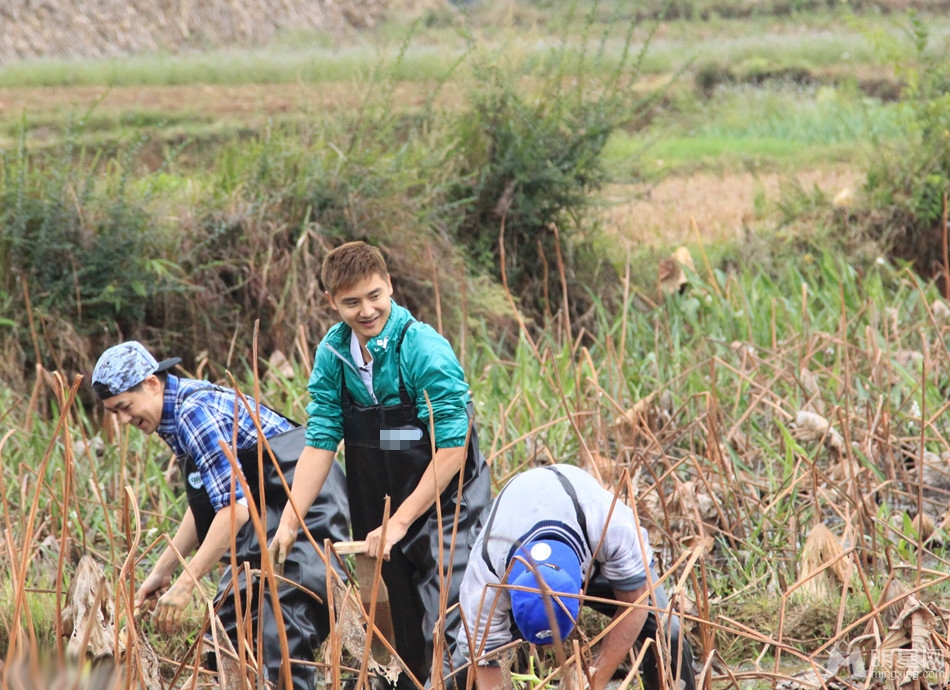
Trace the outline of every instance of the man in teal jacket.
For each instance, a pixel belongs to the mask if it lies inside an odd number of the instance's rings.
[[[353,538],[366,540],[366,553],[376,554],[381,547],[385,559],[381,572],[391,594],[392,618],[399,656],[419,681],[426,682],[432,670],[433,636],[437,621],[443,616],[447,650],[457,668],[465,662],[456,650],[456,632],[461,619],[456,604],[474,530],[483,508],[490,502],[489,470],[479,451],[468,387],[460,364],[448,342],[430,326],[414,320],[411,314],[392,300],[392,283],[380,251],[362,242],[349,242],[329,252],[324,261],[321,276],[327,297],[343,321],[330,329],[318,347],[309,386],[307,447],[299,459],[292,489],[293,504],[303,513],[320,492],[339,444],[343,440]],[[289,502],[270,548],[278,564],[293,545],[300,525]],[[391,513],[381,545],[385,496],[391,497]],[[439,600],[442,579],[448,588],[446,614]],[[403,674],[399,685],[412,687]],[[441,519],[437,511],[436,500],[441,503]]]

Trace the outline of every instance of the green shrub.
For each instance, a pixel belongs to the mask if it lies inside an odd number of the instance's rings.
[[[165,286],[154,262],[158,252],[147,202],[131,190],[129,165],[135,149],[126,151],[104,168],[71,141],[56,153],[28,151],[21,135],[18,147],[0,156],[0,257],[4,279],[0,289],[23,308],[29,301],[39,322],[35,327],[44,337],[28,336],[26,308],[15,310],[24,350],[60,365],[69,360],[68,351],[81,355],[85,348],[75,337],[133,331],[146,317],[149,301]],[[34,340],[33,346],[25,347],[28,337]]]
[[[867,207],[861,215],[873,237],[885,243],[896,258],[910,261],[918,272],[927,277],[937,276],[943,263],[940,227],[945,197],[950,190],[950,65],[947,61],[946,49],[938,53],[931,48],[928,28],[924,20],[911,13],[908,34],[913,46],[910,51],[891,43],[885,43],[905,84],[900,105],[903,134],[894,145],[880,146],[879,154],[872,160],[866,181]]]
[[[611,133],[648,110],[655,95],[642,96],[632,88],[641,64],[630,55],[631,35],[627,33],[622,53],[609,69],[601,52],[589,56],[587,40],[594,13],[590,12],[577,49],[562,46],[556,55],[531,70],[494,61],[476,66],[469,107],[460,116],[461,177],[454,194],[466,212],[454,235],[480,268],[500,280],[503,267],[510,291],[521,298],[521,307],[541,325],[564,307],[564,290],[573,323],[591,308],[590,291],[609,300],[616,277],[596,245],[596,228],[591,222],[592,192],[600,188],[606,178],[601,154]],[[599,61],[601,70],[585,73],[577,67],[588,61]],[[499,238],[504,235],[503,251]]]

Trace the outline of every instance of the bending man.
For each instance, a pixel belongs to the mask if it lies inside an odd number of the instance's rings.
[[[541,646],[566,639],[574,628],[580,608],[579,594],[631,604],[648,605],[648,568],[653,556],[645,530],[638,530],[632,510],[583,470],[569,465],[554,465],[525,471],[509,481],[496,498],[472,550],[472,555],[462,583],[460,605],[468,630],[459,630],[459,645],[464,657],[475,660],[479,690],[496,690],[505,684],[499,661],[485,655],[514,640],[513,626],[524,639]],[[668,649],[674,677],[682,681],[682,690],[695,690],[691,650],[676,617],[669,618],[645,608],[590,602],[591,607],[620,621],[603,639],[591,667],[590,690],[603,690],[636,641],[651,639]],[[653,647],[646,654],[640,673],[646,690],[677,686],[661,684]],[[662,586],[653,586],[653,605],[661,611],[670,605]],[[542,596],[538,578],[542,579],[552,596]],[[568,688],[575,678],[567,678]]]
[[[199,579],[208,574],[217,562],[231,563],[230,547],[235,542],[237,563],[260,568],[261,546],[249,518],[248,501],[219,442],[232,447],[236,423],[237,458],[262,518],[273,535],[288,498],[268,453],[264,452],[264,496],[259,495],[258,431],[250,412],[233,391],[204,381],[176,377],[167,371],[181,360],[176,358],[158,362],[138,341],[129,341],[105,350],[94,369],[91,385],[104,406],[124,424],[135,426],[146,434],[157,433],[175,453],[186,484],[188,507],[170,546],[166,548],[136,593],[136,607],[168,587],[157,601],[154,617],[158,629],[167,635],[179,629],[182,614]],[[286,555],[283,575],[319,596],[319,600],[297,587],[281,583],[278,594],[291,660],[313,661],[315,651],[329,632],[325,565],[307,540],[303,540]],[[233,575],[229,567],[220,581],[215,602],[219,616],[236,648],[239,644],[236,621],[250,609],[255,633],[263,636],[264,671],[271,682],[279,684],[282,655],[271,596],[265,596],[263,618],[258,627],[257,585],[247,583],[242,569],[237,583],[244,605],[240,611],[235,608],[235,593],[226,596]],[[321,496],[309,509],[302,507],[307,527],[319,544],[325,538],[336,541],[347,538],[348,529],[345,478],[336,462],[327,468],[328,478]],[[296,425],[263,405],[259,410],[261,429],[279,458],[283,455],[282,470],[288,482],[292,480],[296,456],[302,447],[302,434],[287,435]],[[295,662],[291,667],[294,690],[314,689],[314,668]],[[185,571],[172,580],[180,562],[176,550],[184,556],[194,553]]]

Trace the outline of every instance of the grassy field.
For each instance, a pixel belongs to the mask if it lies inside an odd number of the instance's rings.
[[[944,391],[950,359],[945,343],[950,310],[910,274],[883,264],[861,276],[841,258],[816,250],[768,276],[751,267],[728,276],[720,272],[691,276],[688,291],[648,310],[635,292],[622,315],[598,311],[598,336],[581,348],[556,330],[535,341],[523,340],[513,355],[494,348],[488,340],[470,344],[466,360],[485,447],[497,482],[536,462],[565,461],[581,464],[628,497],[632,479],[641,519],[649,527],[660,572],[690,620],[705,676],[721,686],[826,664],[830,652],[861,638],[869,654],[889,634],[886,604],[905,601],[893,581],[905,584],[927,603],[945,604],[947,451]],[[8,390],[2,403],[7,417],[26,415],[24,430],[7,434],[2,447],[5,505],[10,552],[4,635],[18,619],[42,644],[55,648],[55,617],[72,558],[82,551],[104,564],[121,612],[128,583],[118,575],[128,548],[140,552],[170,526],[168,517],[182,511],[181,499],[157,480],[168,461],[163,445],[132,430],[97,427],[89,411],[53,402],[65,381],[49,381],[31,401]],[[291,415],[300,417],[306,362],[296,357],[288,380],[263,382],[265,400],[284,400]],[[149,633],[145,632],[169,663],[188,662],[193,635],[169,641]],[[44,400],[65,411],[61,427],[41,412]],[[812,539],[818,525],[830,527],[825,543]],[[913,515],[928,515],[927,532],[917,530]],[[191,624],[198,631],[204,610],[198,601]],[[544,659],[542,675],[555,669]]]
[[[133,139],[144,131],[152,140],[216,144],[282,123],[306,123],[328,112],[359,108],[368,91],[395,84],[394,107],[414,109],[431,101],[452,108],[465,101],[472,61],[504,57],[526,75],[539,63],[557,57],[571,70],[586,74],[606,69],[626,45],[627,25],[606,23],[612,16],[605,8],[570,32],[559,25],[563,15],[529,4],[501,9],[428,15],[413,25],[390,21],[372,32],[316,36],[286,36],[272,46],[174,55],[140,56],[118,61],[33,61],[5,66],[0,72],[0,143],[11,146],[25,125],[27,140],[40,146],[60,141],[66,123],[82,122],[83,141],[96,146]],[[614,182],[631,185],[632,197],[648,191],[650,185],[672,175],[752,173],[772,174],[841,166],[862,170],[879,145],[901,136],[900,109],[892,100],[900,89],[902,62],[897,56],[911,45],[909,23],[904,15],[855,14],[846,10],[706,21],[639,22],[632,31],[630,49],[643,52],[636,89],[666,94],[648,122],[636,120],[612,136],[602,156]],[[927,23],[934,52],[942,51],[950,24],[944,17],[930,16]]]
[[[194,359],[198,373],[226,379],[229,370],[246,391],[259,382],[266,400],[301,420],[309,360],[328,313],[311,281],[320,252],[337,237],[335,199],[346,196],[338,216],[373,226],[392,247],[412,229],[413,240],[392,253],[405,273],[400,295],[453,340],[469,375],[485,450],[497,485],[522,468],[551,461],[580,463],[635,505],[657,551],[657,568],[690,623],[700,676],[717,687],[763,687],[801,671],[824,670],[833,653],[861,650],[870,670],[889,644],[925,654],[946,649],[949,432],[946,421],[950,311],[939,290],[856,231],[847,206],[833,202],[844,191],[859,197],[870,167],[905,138],[913,108],[899,98],[906,85],[914,27],[907,14],[840,9],[733,17],[723,6],[706,19],[630,22],[624,5],[523,2],[430,11],[413,25],[395,19],[370,31],[283,37],[274,45],[98,62],[37,61],[0,67],[0,187],[19,191],[14,178],[47,172],[94,222],[116,221],[159,246],[183,246],[201,269],[181,278],[185,263],[155,261],[147,267],[176,278],[182,294],[158,293],[158,313],[179,316],[187,337],[206,346]],[[14,316],[16,283],[8,273],[0,287],[0,330],[9,362],[24,361],[23,350],[51,351],[71,364],[0,386],[5,585],[0,592],[0,637],[10,662],[38,647],[60,664],[67,651],[59,617],[79,554],[90,554],[104,569],[121,634],[143,654],[154,644],[166,678],[192,663],[210,592],[196,600],[188,636],[169,641],[133,619],[127,596],[134,558],[148,560],[183,509],[183,498],[164,479],[168,452],[159,441],[110,424],[71,379],[115,325],[102,323],[99,336],[50,327],[67,321],[41,308],[25,327]],[[463,204],[442,193],[478,176],[448,154],[468,132],[449,129],[453,114],[474,112],[473,95],[490,98],[486,67],[496,68],[542,114],[554,73],[567,99],[607,84],[630,89],[619,102],[632,107],[598,153],[605,179],[574,228],[610,257],[575,309],[553,309],[522,330],[508,304],[540,297],[537,285],[513,296],[476,269],[478,254],[452,253],[448,220]],[[202,341],[201,333],[249,330],[261,302],[274,302],[290,370],[253,379],[253,354]],[[657,289],[671,252],[684,243],[693,255],[680,293]],[[928,14],[929,50],[943,54],[950,20]],[[625,51],[640,57],[629,81],[609,79]],[[223,295],[240,295],[226,321],[211,316]],[[601,623],[590,621],[579,645],[586,652]],[[48,153],[42,164],[26,165],[25,151]],[[540,679],[557,669],[546,656],[536,668]],[[206,291],[197,279],[210,274],[219,279]],[[0,265],[12,251],[0,234]],[[133,673],[147,685],[144,661]]]
[[[467,17],[457,14],[411,25],[386,24],[374,33],[338,36],[292,36],[264,48],[224,49],[182,55],[142,56],[116,61],[34,61],[5,65],[0,72],[0,119],[9,134],[24,114],[31,128],[44,129],[93,107],[98,128],[120,125],[179,128],[190,123],[199,129],[211,119],[244,122],[255,115],[309,117],[320,107],[354,107],[353,95],[378,80],[394,80],[400,84],[403,105],[411,107],[446,80],[449,66],[461,62],[440,96],[452,104],[466,88],[466,59],[473,55],[506,56],[528,74],[537,63],[558,58],[569,72],[588,74],[610,69],[616,55],[626,49],[628,32],[625,23],[607,23],[608,13],[590,16],[577,9],[576,29],[568,32],[557,26],[559,14],[537,9],[529,16],[484,11]],[[847,148],[872,136],[888,138],[893,113],[858,90],[865,80],[896,80],[893,53],[908,45],[906,19],[893,15],[856,15],[844,11],[748,19],[655,22],[642,20],[629,32],[632,51],[644,50],[639,69],[642,89],[670,83],[666,108],[647,140],[661,140],[660,152],[669,158],[708,164],[721,157],[756,155],[780,161],[819,160],[819,154],[798,150],[842,144],[841,158],[856,155]],[[729,72],[739,88],[725,88],[706,99],[694,98],[705,72]],[[930,42],[939,53],[950,27],[944,17],[929,17]],[[619,140],[614,155],[627,155],[628,143]],[[255,87],[255,91],[223,87]]]

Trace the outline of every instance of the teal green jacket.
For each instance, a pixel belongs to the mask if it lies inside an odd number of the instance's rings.
[[[470,398],[468,385],[459,361],[447,340],[429,325],[419,322],[408,329],[401,347],[400,366],[409,397],[415,402],[419,418],[430,428],[430,412],[426,400],[427,392],[431,408],[437,448],[461,447],[465,444],[469,423],[467,407]],[[370,407],[374,402],[369,394],[350,353],[351,328],[342,322],[330,328],[317,348],[313,369],[308,386],[311,399],[307,409],[309,415],[307,445],[336,452],[343,435],[341,396],[341,374],[345,377],[346,385],[356,404]],[[380,335],[366,345],[373,358],[373,389],[380,405],[399,404],[399,381],[396,369],[396,342],[406,322],[413,318],[409,311],[393,302],[390,316]]]

